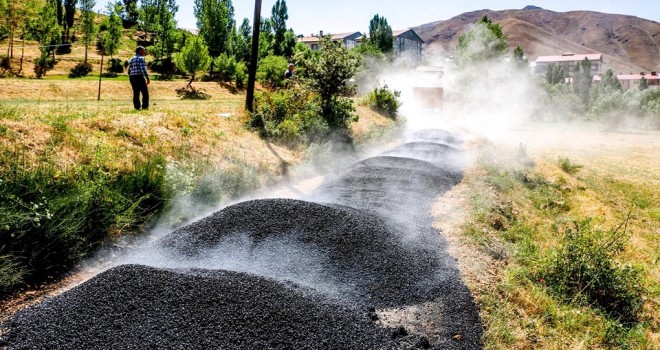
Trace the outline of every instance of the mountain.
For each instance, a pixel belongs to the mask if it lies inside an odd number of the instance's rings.
[[[492,11],[487,9],[465,13],[446,20],[424,24],[413,28],[426,43],[425,53],[433,55],[449,56],[458,41],[458,37],[485,15],[502,26],[504,32],[508,37],[510,48],[521,46],[530,61],[535,61],[538,56],[559,54],[569,52],[578,54],[587,53],[603,53],[606,66],[611,68],[617,73],[660,70],[660,23],[634,16],[610,14],[588,11],[555,12],[534,6],[528,6],[521,10]]]

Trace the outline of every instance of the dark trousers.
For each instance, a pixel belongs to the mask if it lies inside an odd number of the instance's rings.
[[[144,77],[140,75],[141,76],[130,76],[129,78],[133,92],[133,102],[135,110],[145,109],[149,109],[149,96],[148,87],[146,81]],[[142,105],[140,102],[140,92],[142,95]]]

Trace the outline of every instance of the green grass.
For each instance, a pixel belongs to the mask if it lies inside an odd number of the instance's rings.
[[[490,289],[478,291],[477,297],[485,327],[484,342],[486,349],[533,348],[560,348],[591,349],[595,348],[650,349],[657,345],[649,335],[654,332],[653,313],[643,303],[657,294],[658,286],[650,277],[655,263],[644,258],[632,257],[628,251],[647,247],[632,246],[631,235],[639,235],[653,217],[653,206],[657,204],[657,195],[648,184],[633,184],[611,178],[586,175],[583,180],[573,177],[580,168],[563,156],[555,165],[557,172],[549,173],[547,167],[543,171],[517,157],[514,150],[486,146],[477,161],[478,175],[469,181],[491,187],[490,191],[474,189],[470,197],[470,219],[463,232],[481,252],[501,266],[497,281]],[[621,212],[620,208],[636,209],[636,214],[629,217],[618,216],[614,221],[627,224],[606,226],[606,222],[583,216],[575,203],[585,204],[585,196],[592,201],[610,205],[624,216],[629,210]]]

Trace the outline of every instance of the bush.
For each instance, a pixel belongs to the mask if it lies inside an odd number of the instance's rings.
[[[244,88],[247,83],[248,76],[247,72],[247,68],[245,64],[246,63],[240,62],[238,63],[237,63],[235,72],[234,76],[234,80],[237,88],[241,89]]]
[[[166,58],[162,59],[158,59],[153,61],[149,64],[149,68],[154,72],[160,74],[160,79],[165,80],[172,79],[173,75],[177,73],[176,66],[171,58]]]
[[[262,130],[262,135],[292,145],[311,142],[318,140],[327,134],[328,126],[321,114],[317,96],[297,84],[293,84],[287,89],[281,89],[274,91],[261,93],[256,96],[254,112],[250,115],[249,126]]]
[[[228,82],[233,81],[235,76],[237,67],[237,63],[234,57],[226,54],[227,53],[223,53],[214,59],[211,70],[211,74],[218,79],[223,82]]]
[[[113,58],[108,61],[107,71],[110,73],[123,73],[124,71],[124,66],[121,60],[117,58]]]
[[[264,86],[271,89],[279,88],[284,86],[285,76],[284,78],[284,73],[288,66],[288,62],[285,57],[271,55],[264,58],[260,61],[257,70],[256,79]]]
[[[0,68],[5,69],[5,70],[11,68],[11,64],[10,59],[8,56],[0,56]]]
[[[372,109],[389,117],[394,119],[397,115],[398,109],[401,105],[398,99],[400,96],[400,92],[395,90],[391,91],[386,84],[382,87],[377,87],[365,97],[365,101]]]
[[[92,68],[91,64],[87,63],[82,63],[82,62],[77,64],[74,68],[72,68],[69,74],[69,78],[75,78],[87,76],[88,74],[92,72]]]
[[[34,60],[34,71],[38,79],[45,75],[48,70],[52,69],[55,63],[51,56],[49,52],[45,50],[41,52],[41,55]]]
[[[582,165],[580,165],[573,163],[569,159],[565,157],[561,157],[558,161],[558,164],[561,170],[568,174],[573,175],[577,173],[582,167]]]
[[[580,222],[574,222],[573,227],[566,230],[560,247],[555,250],[547,262],[542,277],[546,285],[559,296],[563,299],[570,302],[575,301],[582,304],[596,306],[612,317],[626,323],[636,322],[638,313],[641,309],[643,301],[642,297],[644,292],[641,281],[641,271],[635,267],[627,266],[621,266],[613,260],[625,247],[623,236],[617,229],[607,234],[592,228],[590,220],[585,220]]]

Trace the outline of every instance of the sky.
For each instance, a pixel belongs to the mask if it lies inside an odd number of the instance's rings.
[[[519,9],[531,5],[558,12],[584,10],[616,14],[630,15],[660,22],[660,0],[596,0],[590,1],[568,0],[503,0],[499,1],[473,0],[455,0],[451,1],[431,0],[413,0],[403,1],[379,0],[286,0],[289,18],[286,24],[297,34],[309,35],[322,30],[326,33],[336,33],[356,31],[367,32],[370,19],[377,14],[385,17],[393,30],[404,29],[439,20],[446,20],[466,12],[484,9],[496,10]],[[177,0],[179,7],[176,17],[179,28],[197,28],[193,8],[194,0]],[[236,21],[239,25],[245,17],[252,22],[254,15],[255,0],[233,0]],[[275,0],[262,0],[261,17],[269,17]],[[97,9],[104,9],[109,0],[97,0]]]

